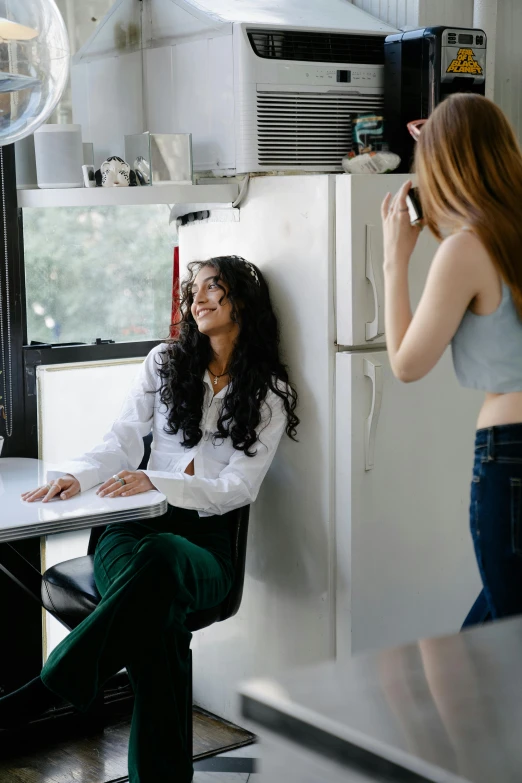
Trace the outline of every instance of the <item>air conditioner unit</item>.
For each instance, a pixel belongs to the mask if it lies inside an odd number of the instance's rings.
[[[76,121],[87,127],[83,135],[97,145],[97,137],[108,131],[107,117],[92,121],[99,112],[93,108],[95,86],[100,84],[100,58],[105,69],[103,102],[107,106],[106,90],[117,90],[121,99],[144,108],[134,127],[117,128],[122,135],[147,130],[156,133],[192,133],[194,170],[224,176],[247,172],[292,171],[340,171],[342,157],[352,149],[352,120],[358,112],[382,112],[383,100],[384,38],[394,29],[343,0],[285,0],[277,13],[252,0],[144,0],[139,51],[131,45],[116,54],[107,47],[106,25],[112,31],[121,24],[123,2],[116,5],[119,17],[112,11],[100,26],[100,32],[76,55],[73,66],[73,98]]]

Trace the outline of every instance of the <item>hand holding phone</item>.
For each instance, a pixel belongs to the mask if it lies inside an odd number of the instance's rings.
[[[415,226],[421,224],[423,220],[423,216],[418,188],[411,188],[406,197],[406,202],[411,224]]]

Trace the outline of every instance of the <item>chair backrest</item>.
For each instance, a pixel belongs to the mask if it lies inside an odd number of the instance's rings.
[[[250,506],[245,506],[235,511],[230,522],[230,527],[232,547],[232,562],[234,566],[234,580],[230,591],[226,599],[221,606],[222,610],[220,620],[225,620],[234,615],[238,612],[242,598],[245,574],[249,520]]]
[[[248,534],[248,530],[250,506],[245,506],[229,513],[229,525],[232,547],[232,563],[234,567],[234,579],[230,590],[227,596],[219,606],[190,613],[186,618],[185,625],[191,631],[196,631],[217,622],[223,621],[233,616],[238,612],[242,599],[244,583]]]
[[[97,543],[107,526],[105,525],[92,528],[89,540],[87,554],[90,555],[94,555]],[[141,462],[137,469],[140,470],[146,468],[150,457],[152,441],[152,432],[143,438],[144,448],[144,454]]]

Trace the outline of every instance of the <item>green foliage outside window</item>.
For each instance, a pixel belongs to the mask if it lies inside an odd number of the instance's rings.
[[[175,241],[175,228],[168,225],[169,210],[166,205],[81,208],[57,208],[23,209],[28,339],[43,342],[93,342],[97,338],[119,341],[149,340],[168,336],[171,312],[173,253]]]

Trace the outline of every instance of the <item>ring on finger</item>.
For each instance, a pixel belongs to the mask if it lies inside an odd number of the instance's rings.
[[[53,485],[49,483],[48,483],[41,488],[48,491],[51,489]]]

